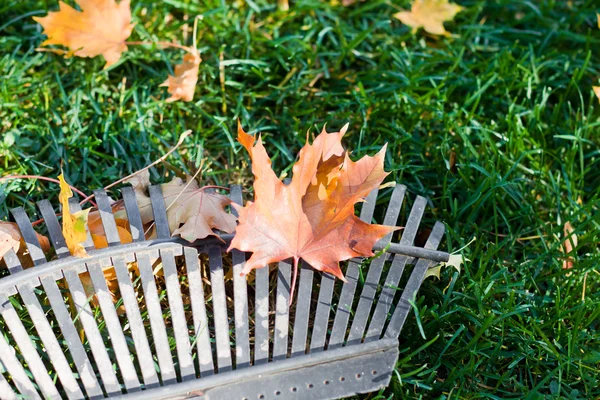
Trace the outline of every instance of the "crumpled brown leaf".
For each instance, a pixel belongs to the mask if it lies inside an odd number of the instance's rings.
[[[168,88],[167,91],[172,95],[165,101],[170,102],[181,100],[188,102],[193,100],[195,88],[198,80],[199,66],[202,60],[196,48],[189,47],[187,48],[188,54],[184,55],[182,63],[175,66],[175,76],[170,76],[159,86],[164,86]]]
[[[130,35],[134,26],[131,22],[130,0],[121,0],[118,4],[113,0],[77,0],[81,10],[80,12],[63,2],[59,2],[59,11],[49,13],[44,17],[33,17],[34,20],[41,24],[48,39],[41,45],[61,45],[70,49],[65,56],[92,57],[102,55],[106,61],[105,68],[115,63],[120,59],[122,52],[127,50],[126,40]]]

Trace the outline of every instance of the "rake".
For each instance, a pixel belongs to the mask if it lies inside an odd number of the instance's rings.
[[[231,234],[190,243],[171,237],[160,186],[149,187],[157,239],[146,240],[134,190],[126,187],[121,192],[134,242],[121,244],[108,196],[102,189],[94,192],[109,247],[95,250],[90,236],[86,244],[90,258],[71,257],[53,207],[47,199],[37,203],[57,256],[48,262],[24,208],[11,209],[35,267],[24,270],[12,249],[2,258],[10,274],[0,279],[0,400],[29,399],[210,399],[214,400],[311,399],[334,399],[377,390],[388,386],[399,355],[399,335],[428,268],[448,259],[448,254],[437,250],[444,233],[444,225],[436,221],[423,247],[413,246],[428,201],[419,195],[414,201],[397,244],[389,234],[375,245],[379,255],[371,260],[351,259],[347,264],[345,284],[326,274],[316,273],[306,265],[301,266],[296,300],[289,306],[291,266],[287,261],[255,271],[253,282],[240,275],[247,255],[236,250],[225,253]],[[396,226],[407,187],[398,184],[393,191],[382,224]],[[360,219],[371,223],[379,193],[375,189],[362,205]],[[103,271],[113,266],[118,284],[118,293],[111,293]],[[236,185],[230,187],[231,200],[242,205],[242,189]],[[81,273],[89,273],[92,289],[83,286]],[[79,210],[78,202],[71,198],[71,212]],[[131,265],[137,265],[137,274],[131,273]],[[230,280],[224,271],[232,269]],[[162,265],[162,274],[154,269]]]

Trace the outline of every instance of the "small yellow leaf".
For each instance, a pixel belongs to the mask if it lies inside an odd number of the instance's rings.
[[[593,90],[599,101],[600,103],[600,86],[592,86]]]
[[[431,268],[429,268],[425,275],[424,279],[425,279],[431,276],[436,276],[439,280],[442,267],[454,267],[459,274],[461,271],[461,265],[466,261],[471,261],[463,257],[462,254],[450,254],[448,262],[443,262]]]
[[[440,264],[437,265],[427,270],[423,279],[425,280],[426,279],[429,277],[433,276],[437,278],[439,281],[442,265]]]
[[[62,231],[68,248],[73,256],[80,257],[87,257],[88,255],[83,245],[87,238],[87,231],[86,229],[89,209],[80,211],[73,214],[70,212],[69,203],[69,199],[73,196],[73,192],[65,180],[62,173],[58,178],[60,182],[60,187],[59,200],[62,206],[63,213],[62,220]]]
[[[199,64],[202,62],[198,52],[195,48],[188,48],[188,54],[184,55],[182,64],[175,65],[175,76],[170,76],[159,86],[166,86],[168,92],[172,95],[165,101],[170,102],[181,100],[188,102],[193,100],[194,92],[198,79]]]
[[[102,55],[106,61],[105,68],[117,62],[123,52],[127,50],[125,42],[132,32],[131,14],[129,0],[122,0],[117,4],[115,0],[77,0],[81,10],[80,12],[63,2],[59,2],[59,11],[49,13],[44,17],[33,17],[35,21],[41,24],[48,39],[41,45],[63,45],[71,50],[67,52],[57,51],[68,56],[74,55],[80,57],[93,57]]]
[[[451,3],[447,0],[415,0],[412,4],[411,11],[402,11],[393,15],[403,23],[412,27],[414,32],[420,28],[431,34],[450,36],[450,33],[446,31],[443,25],[444,22],[453,20],[456,15],[464,9],[462,6]]]

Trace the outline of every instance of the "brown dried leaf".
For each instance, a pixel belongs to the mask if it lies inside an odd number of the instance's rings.
[[[175,76],[170,76],[159,86],[166,86],[168,92],[172,95],[165,101],[170,102],[181,100],[188,102],[193,100],[194,92],[198,79],[199,66],[202,61],[196,48],[187,48],[188,54],[184,55],[182,63],[175,66]]]
[[[171,182],[161,185],[162,192],[167,210],[167,215],[170,229],[173,235],[179,235],[184,239],[191,242],[211,236],[219,236],[212,229],[216,229],[228,233],[234,232],[236,225],[236,217],[225,210],[226,206],[230,205],[231,201],[225,196],[214,193],[207,193],[204,189],[199,187],[196,181],[189,177],[185,184],[182,179],[176,177]],[[145,195],[138,197],[138,203],[142,217],[142,222],[146,224],[153,221],[152,207],[149,198]]]

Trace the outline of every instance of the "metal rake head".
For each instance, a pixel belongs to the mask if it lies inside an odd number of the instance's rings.
[[[427,269],[448,258],[448,254],[437,250],[444,233],[444,225],[436,221],[423,248],[413,245],[428,201],[419,195],[412,204],[398,243],[391,243],[391,234],[378,242],[375,249],[382,251],[365,266],[363,260],[349,260],[345,273],[347,285],[302,264],[295,302],[289,307],[291,263],[256,270],[251,282],[240,276],[247,255],[234,249],[229,256],[223,254],[231,235],[190,243],[171,237],[160,186],[149,187],[157,238],[146,240],[134,190],[125,187],[122,192],[133,243],[122,245],[109,200],[103,189],[94,192],[109,247],[95,250],[90,237],[86,244],[90,257],[85,259],[70,257],[53,206],[46,200],[37,203],[57,257],[48,262],[24,209],[10,210],[23,236],[35,268],[23,269],[15,253],[10,251],[2,258],[10,274],[0,279],[0,362],[4,368],[0,378],[0,399],[16,399],[19,392],[24,398],[98,399],[102,398],[153,399],[191,397],[205,399],[297,399],[336,398],[372,391],[388,384],[398,356],[398,337]],[[397,225],[407,187],[398,184],[393,190],[382,224]],[[360,216],[364,221],[372,221],[378,193],[374,190],[362,205]],[[231,186],[232,201],[242,204],[241,187]],[[114,275],[114,286],[105,272],[108,268]],[[80,207],[74,200],[72,212]],[[231,278],[224,271],[232,269]]]

